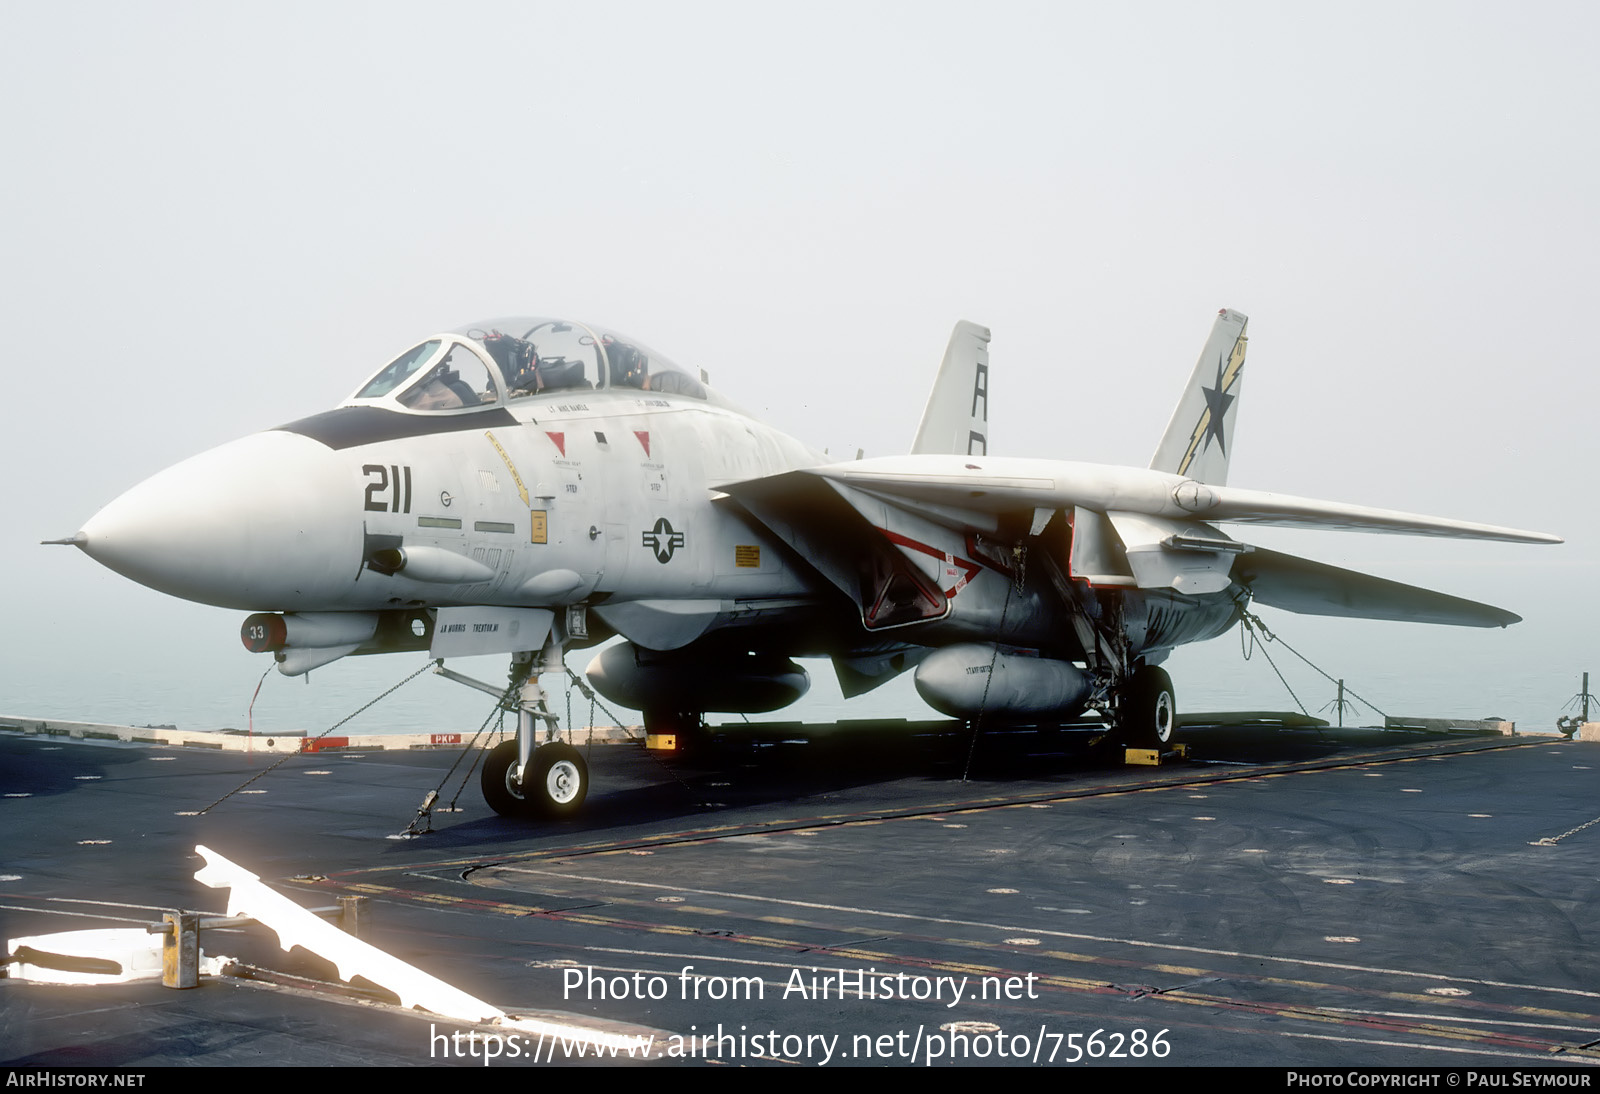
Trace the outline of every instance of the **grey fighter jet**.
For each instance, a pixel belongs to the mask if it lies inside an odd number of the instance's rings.
[[[563,741],[538,679],[563,669],[566,650],[621,637],[592,660],[586,676],[604,696],[643,713],[647,732],[694,737],[706,713],[773,711],[799,698],[809,681],[795,657],[830,657],[847,696],[859,695],[908,670],[930,705],[954,718],[1040,723],[1094,712],[1132,745],[1164,748],[1176,727],[1175,689],[1160,663],[1175,646],[1218,636],[1236,624],[1251,600],[1301,613],[1500,627],[1519,619],[1505,610],[1247,545],[1218,527],[1254,523],[1537,543],[1561,542],[1549,535],[1227,486],[1247,346],[1245,315],[1222,310],[1148,469],[989,455],[989,331],[958,323],[909,455],[838,463],[744,414],[695,374],[628,336],[571,321],[501,318],[430,336],[396,355],[336,408],[237,440],[172,467],[127,491],[66,540],[108,567],[171,596],[247,611],[242,640],[294,676],[352,654],[427,650],[435,658],[509,654],[512,680],[501,701],[520,713],[517,738],[493,749],[484,766],[485,799],[501,814],[569,815],[589,792],[584,758]]]

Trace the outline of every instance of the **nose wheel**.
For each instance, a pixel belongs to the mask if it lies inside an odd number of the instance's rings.
[[[486,801],[499,815],[515,817],[565,818],[576,814],[586,798],[589,784],[587,764],[577,749],[563,742],[546,743],[535,750],[526,772],[517,772],[518,750],[516,740],[507,740],[491,750],[482,767],[481,786]]]
[[[553,742],[537,748],[533,760],[533,779],[537,811],[545,816],[559,818],[576,814],[586,798],[589,782],[586,762],[577,749],[565,743]]]

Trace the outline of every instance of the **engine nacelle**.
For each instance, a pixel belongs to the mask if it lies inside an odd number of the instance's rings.
[[[917,666],[914,679],[917,691],[928,704],[948,716],[973,719],[981,713],[1015,717],[1072,717],[1082,711],[1093,682],[1083,670],[1068,662],[1003,651],[989,644],[963,643],[933,651]]]
[[[655,709],[703,712],[759,713],[780,709],[802,697],[809,688],[809,677],[805,669],[786,657],[725,650],[687,649],[662,653],[623,642],[605,649],[591,661],[584,674],[597,691],[613,702],[636,710]]]

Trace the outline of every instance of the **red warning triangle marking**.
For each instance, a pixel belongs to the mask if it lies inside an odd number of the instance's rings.
[[[634,434],[641,444],[648,458],[650,454],[650,436],[648,431],[634,431]]]
[[[562,456],[565,457],[564,438],[564,432],[547,432],[546,434],[553,442]]]

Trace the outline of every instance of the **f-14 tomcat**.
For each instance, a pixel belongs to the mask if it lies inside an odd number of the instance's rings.
[[[1247,343],[1245,315],[1223,309],[1148,469],[988,455],[989,331],[967,322],[956,325],[909,455],[839,463],[750,418],[696,376],[628,336],[570,321],[503,318],[427,337],[386,363],[337,408],[229,443],[166,470],[121,495],[67,540],[115,571],[171,595],[248,612],[242,639],[293,676],[353,654],[429,649],[432,658],[509,653],[512,679],[502,703],[519,711],[517,738],[492,750],[482,776],[487,803],[503,814],[576,812],[589,790],[584,758],[559,736],[538,677],[563,670],[565,650],[621,636],[590,663],[586,676],[604,696],[643,713],[647,731],[693,735],[706,712],[768,712],[798,699],[809,683],[795,656],[829,656],[847,697],[863,693],[910,669],[927,703],[954,718],[1037,722],[1069,719],[1091,709],[1130,743],[1161,748],[1175,731],[1175,691],[1161,663],[1175,646],[1219,636],[1238,621],[1250,600],[1302,613],[1501,627],[1519,617],[1486,605],[1246,545],[1216,526],[1257,523],[1551,544],[1550,535],[1226,486]]]

